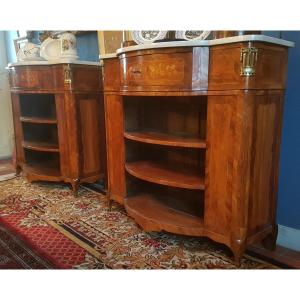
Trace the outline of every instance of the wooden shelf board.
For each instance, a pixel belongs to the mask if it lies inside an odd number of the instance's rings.
[[[190,214],[181,211],[176,208],[176,202],[170,205],[171,201],[165,201],[164,197],[151,194],[143,194],[136,196],[127,198],[125,201],[125,207],[128,214],[132,217],[147,231],[159,231],[164,230],[175,233],[193,235],[197,236],[203,234],[203,218]]]
[[[23,140],[22,145],[24,148],[34,150],[46,152],[59,152],[59,148],[57,144],[50,143],[44,142],[38,142],[24,141]]]
[[[140,179],[159,184],[164,185],[175,187],[190,189],[194,189],[203,190],[205,187],[204,183],[204,179],[201,175],[201,171],[199,170],[183,169],[179,167],[177,169],[175,166],[159,162],[147,161],[137,161],[124,164],[127,172],[136,177]]]
[[[52,162],[32,162],[30,163],[25,163],[23,167],[24,171],[31,174],[38,175],[46,177],[60,177],[61,175],[60,170],[53,164],[50,163]]]
[[[57,120],[56,119],[46,118],[32,117],[28,117],[22,116],[24,117],[20,117],[20,121],[23,122],[31,123],[44,124],[57,124]]]
[[[199,148],[206,148],[206,143],[205,141],[200,139],[200,138],[180,136],[155,132],[147,131],[130,131],[124,133],[124,137],[130,140],[131,140],[152,144],[156,144],[163,145],[180,147]]]

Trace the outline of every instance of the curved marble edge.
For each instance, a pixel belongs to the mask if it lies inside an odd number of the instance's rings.
[[[9,63],[7,67],[8,68],[16,66],[37,65],[45,65],[64,64],[74,64],[87,65],[100,66],[100,63],[98,62],[85,61],[66,59],[58,59],[60,60],[55,60],[45,61],[47,60],[41,61],[21,61],[13,63]]]
[[[99,60],[102,60],[111,58],[115,58],[117,57],[117,53],[110,53],[106,54],[99,54]]]
[[[160,42],[160,43],[145,44],[137,45],[121,48],[116,51],[117,55],[127,52],[148,49],[162,48],[179,47],[205,46],[211,46],[224,44],[242,42],[253,41],[257,41],[271,43],[285,46],[290,47],[294,47],[295,43],[285,40],[263,35],[245,35],[241,36],[237,36],[210,40],[185,41]]]

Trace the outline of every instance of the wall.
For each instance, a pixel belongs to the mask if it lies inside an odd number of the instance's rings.
[[[79,59],[81,60],[98,62],[99,60],[98,40],[96,31],[93,31],[83,34],[77,36],[77,48]],[[5,31],[6,44],[7,56],[8,62],[17,62],[14,45],[13,39],[17,38],[17,31]],[[36,33],[34,42],[37,42],[37,31]]]
[[[13,40],[17,38],[18,38],[18,36],[17,31],[5,31],[5,39],[6,45],[7,61],[10,62],[16,62],[16,56],[14,44]]]
[[[92,61],[99,62],[99,56],[98,41],[97,32],[95,31],[90,33],[86,33],[83,35],[78,35],[77,38],[77,49],[80,60]]]
[[[0,158],[9,157],[12,155],[13,141],[13,128],[12,117],[11,102],[9,88],[8,75],[5,69],[7,65],[7,60],[5,44],[5,33],[2,31],[0,31]]]
[[[289,55],[287,79],[283,123],[281,148],[280,163],[279,188],[277,217],[278,223],[284,226],[300,230],[300,191],[298,187],[300,180],[300,137],[299,133],[300,121],[300,95],[298,91],[298,87],[300,82],[299,76],[300,64],[300,31],[267,31],[262,33],[295,42],[295,47],[289,49]]]
[[[288,40],[295,42],[295,47],[290,49],[289,54],[287,85],[284,110],[283,126],[281,150],[280,165],[279,190],[278,215],[278,222],[283,225],[297,229],[300,229],[300,154],[300,98],[299,87],[300,79],[299,75],[300,67],[300,31],[288,31],[282,33],[282,38]]]

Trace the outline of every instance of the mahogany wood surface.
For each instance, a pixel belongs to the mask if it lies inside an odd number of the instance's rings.
[[[59,148],[57,144],[53,143],[41,142],[31,142],[23,141],[22,144],[23,147],[29,149],[40,151],[51,152],[59,152]]]
[[[64,181],[71,184],[76,195],[80,182],[93,182],[106,177],[105,123],[102,91],[101,68],[96,66],[70,64],[14,66],[9,69],[13,108],[17,158],[17,163],[26,173],[29,181],[43,180],[58,181]]]
[[[210,55],[209,64],[209,75],[208,90],[223,90],[246,89],[284,89],[285,87],[287,62],[288,56],[288,48],[276,45],[272,45],[259,42],[250,42],[246,43],[236,43],[229,45],[220,45],[211,47],[209,55]],[[255,47],[258,51],[258,57],[254,76],[240,76],[240,63],[237,57],[240,57],[240,50],[243,48],[248,48],[250,47]]]
[[[121,74],[120,79],[123,91],[160,91],[181,90],[186,91],[194,89],[203,90],[207,90],[208,62],[208,47],[202,47],[196,48],[185,47],[181,48],[171,48],[129,52],[120,55],[120,64]]]
[[[117,94],[112,94],[106,95],[105,93],[104,98],[105,109],[106,135],[107,159],[108,185],[108,197],[122,204],[123,203],[126,191],[125,180],[125,164],[124,141],[124,130],[123,107],[123,101],[121,96]]]
[[[130,131],[124,133],[124,137],[130,140],[142,142],[151,144],[155,144],[162,145],[178,147],[197,148],[206,148],[206,143],[205,141],[200,139],[201,138],[196,138],[184,136],[178,136],[170,134],[159,133],[159,132],[146,131],[138,132]]]
[[[57,124],[57,120],[55,119],[48,119],[36,117],[20,117],[20,121],[23,122],[31,123],[42,124]]]
[[[124,204],[127,211],[145,230],[154,231],[164,230],[189,235],[206,236],[231,248],[237,266],[247,246],[262,241],[266,247],[274,249],[277,234],[276,213],[279,155],[288,47],[262,42],[240,42],[207,47],[161,48],[124,52],[116,58],[104,60],[104,88],[108,170],[108,198]],[[199,207],[192,206],[194,214],[186,213],[181,206],[171,207],[172,200],[165,202],[166,198],[173,199],[173,204],[186,203],[190,199],[203,207],[199,216]],[[252,50],[257,54],[245,73],[242,52],[249,56]],[[165,188],[157,195],[156,187]],[[182,194],[182,191],[189,191],[196,194]]]
[[[164,201],[158,196],[147,194],[143,194],[133,197],[128,197],[125,202],[126,211],[137,220],[140,225],[147,231],[157,231],[166,230],[170,232],[181,234],[196,235],[196,236],[203,235],[203,221],[201,218],[194,215],[188,214],[176,208],[176,204],[173,199],[164,199],[170,201]]]
[[[61,92],[65,90],[71,90],[74,92],[85,92],[96,91],[98,92],[102,90],[102,85],[100,67],[88,65],[66,64],[55,64],[53,65],[27,65],[10,67],[9,74],[11,90],[15,92],[21,91],[22,92],[30,92],[35,91],[35,93],[50,92],[54,93]],[[65,74],[66,70],[69,74],[70,82],[66,83],[65,80]]]
[[[125,163],[125,169],[132,175],[144,180],[164,185],[175,187],[185,188],[190,189],[204,189],[204,178],[200,174],[199,170],[187,169],[180,169],[174,165],[170,165],[160,161],[156,162],[152,161],[136,161],[136,162]]]

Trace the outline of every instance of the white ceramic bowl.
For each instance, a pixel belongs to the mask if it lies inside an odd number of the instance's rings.
[[[17,56],[17,60],[20,61],[30,61],[43,60],[40,55],[40,46],[36,44],[29,42],[28,42],[18,51]]]

